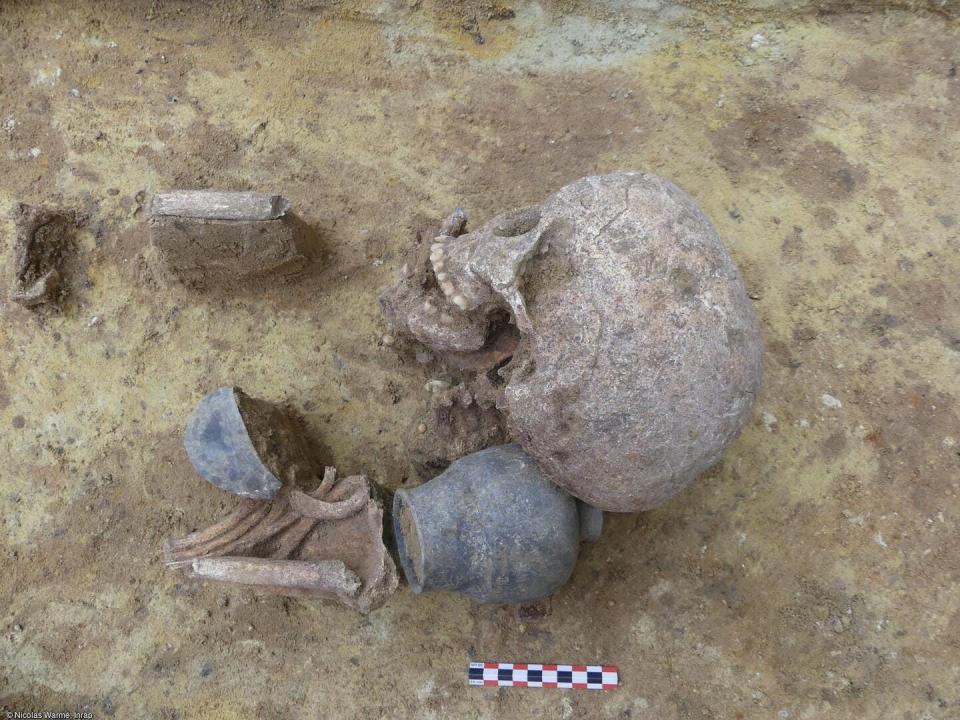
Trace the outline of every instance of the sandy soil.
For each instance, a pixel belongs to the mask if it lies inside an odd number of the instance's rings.
[[[960,716],[960,213],[960,34],[953,0],[892,3],[816,3],[514,2],[221,2],[198,7],[172,2],[5,2],[0,9],[0,208],[22,201],[73,209],[82,215],[62,309],[37,313],[4,300],[0,311],[0,708],[14,710],[89,710],[98,718],[358,717],[371,718],[955,718]],[[388,283],[417,230],[460,204],[475,219],[533,201],[584,173],[641,168],[670,177],[689,191],[711,216],[741,267],[763,326],[767,352],[766,383],[752,421],[721,463],[690,490],[656,512],[610,517],[602,542],[585,550],[573,579],[540,619],[450,596],[414,596],[406,587],[369,618],[323,602],[256,598],[247,592],[186,581],[162,565],[161,543],[220,518],[236,501],[196,477],[179,442],[187,413],[209,389],[231,383],[302,414],[326,457],[344,476],[362,472],[389,488],[423,480],[411,468],[406,431],[424,411],[429,370],[385,347],[375,291]],[[165,277],[150,246],[142,205],[158,190],[206,187],[282,192],[323,235],[326,264],[300,282],[225,294],[198,294]],[[468,688],[466,663],[478,659],[619,664],[624,686],[608,693]],[[13,281],[13,223],[0,222],[0,297],[8,297]]]

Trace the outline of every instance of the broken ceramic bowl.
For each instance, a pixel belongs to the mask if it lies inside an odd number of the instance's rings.
[[[217,487],[239,496],[257,499],[272,499],[286,481],[295,481],[298,474],[306,476],[312,468],[307,449],[292,421],[283,411],[269,403],[249,397],[237,387],[221,387],[203,398],[189,417],[184,438],[184,445],[192,465],[202,477]]]
[[[545,598],[556,592],[570,577],[577,559],[580,541],[596,541],[602,527],[602,512],[578,502],[547,480],[519,445],[511,444],[482,450],[455,461],[443,473],[418,488],[398,490],[394,496],[393,521],[399,556],[405,576],[414,592],[449,591],[462,593],[481,603],[524,604]]]

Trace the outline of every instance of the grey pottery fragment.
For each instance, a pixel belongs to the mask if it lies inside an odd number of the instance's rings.
[[[582,519],[576,500],[545,479],[534,461],[516,443],[482,450],[453,462],[446,471],[418,488],[398,490],[394,497],[393,518],[399,556],[406,578],[415,593],[443,590],[463,593],[482,603],[522,604],[545,598],[558,590],[571,575],[578,555]],[[602,517],[598,510],[585,510],[593,533],[598,535]]]
[[[487,369],[504,382],[496,406],[505,414],[510,433],[537,462],[547,477],[575,496],[606,511],[647,510],[664,503],[716,462],[750,416],[762,375],[762,344],[758,325],[736,266],[708,219],[684,191],[663,178],[637,171],[583,178],[560,189],[541,204],[499,215],[477,230],[463,235],[462,215],[451,216],[425,256],[406,265],[396,285],[381,294],[381,306],[395,336],[425,344],[455,365],[465,352],[481,356],[504,328],[499,318],[506,312],[522,337],[509,363]]]
[[[292,423],[281,411],[268,403],[248,397],[239,388],[223,387],[208,394],[197,406],[189,417],[184,438],[184,445],[191,462],[200,475],[217,487],[243,497],[268,500],[276,494],[285,480],[295,480],[298,473],[302,475],[310,469],[307,452]]]

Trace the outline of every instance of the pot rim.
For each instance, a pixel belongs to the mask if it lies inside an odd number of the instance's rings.
[[[396,490],[393,501],[392,517],[397,548],[399,559],[406,579],[412,590],[416,593],[422,593],[424,589],[423,584],[423,579],[417,571],[408,550],[407,541],[403,528],[402,513],[405,508],[409,508],[411,521],[410,525],[412,532],[416,535],[413,539],[422,552],[423,545],[419,527],[416,521],[416,516],[413,510],[409,491],[405,489]]]

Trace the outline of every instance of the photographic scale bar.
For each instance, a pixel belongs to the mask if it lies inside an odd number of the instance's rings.
[[[488,662],[474,662],[469,664],[468,673],[468,681],[471,686],[550,688],[573,689],[609,690],[618,688],[619,675],[617,666],[601,665],[576,665]]]

